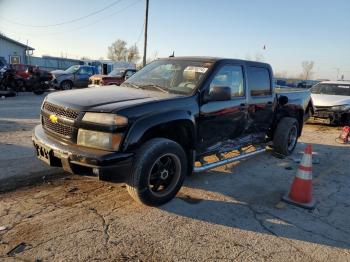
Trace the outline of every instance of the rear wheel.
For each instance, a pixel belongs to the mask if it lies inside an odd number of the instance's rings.
[[[273,143],[274,149],[276,152],[284,155],[289,155],[292,153],[296,146],[298,138],[298,134],[299,126],[297,119],[290,117],[285,117],[280,120],[274,133]]]
[[[145,143],[137,153],[133,165],[133,169],[127,184],[127,189],[129,193],[137,202],[152,206],[156,206],[164,204],[174,198],[181,187],[187,172],[187,159],[184,151],[180,145],[171,140],[163,138],[155,138]]]

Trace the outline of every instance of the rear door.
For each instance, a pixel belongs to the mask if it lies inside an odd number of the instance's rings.
[[[247,73],[248,99],[248,108],[249,124],[248,128],[247,133],[254,133],[263,135],[267,133],[270,127],[273,120],[274,102],[274,96],[272,91],[273,87],[272,77],[272,73],[270,69],[266,67],[252,66],[248,65],[246,68]]]
[[[230,63],[219,66],[212,75],[214,75],[209,79],[206,92],[216,86],[221,86],[230,87],[231,91],[231,100],[225,101],[210,101],[205,103],[200,106],[198,133],[198,155],[206,154],[220,150],[227,144],[228,140],[232,140],[242,135],[247,124],[247,101],[243,65],[239,64]]]

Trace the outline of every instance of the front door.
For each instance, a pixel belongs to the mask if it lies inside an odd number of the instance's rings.
[[[75,81],[74,85],[78,87],[84,87],[88,86],[89,80],[89,78],[93,75],[93,71],[91,67],[82,67],[76,72],[75,77]]]
[[[247,122],[247,101],[245,84],[243,70],[243,66],[236,64],[225,64],[217,69],[207,88],[209,88],[209,92],[215,86],[221,86],[230,87],[231,91],[231,100],[225,101],[210,101],[200,106],[199,119],[198,149],[197,154],[198,156],[216,152],[222,150],[228,142],[237,138],[244,133]]]

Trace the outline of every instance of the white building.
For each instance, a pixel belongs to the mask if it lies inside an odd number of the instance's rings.
[[[34,48],[28,46],[12,39],[0,34],[0,65],[6,61],[6,63],[13,64],[28,64],[27,57],[31,54],[34,49]]]

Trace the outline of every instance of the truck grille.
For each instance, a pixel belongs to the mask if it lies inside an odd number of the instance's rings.
[[[47,116],[42,116],[42,123],[45,129],[56,134],[69,138],[71,138],[73,134],[73,128],[72,126],[68,126],[61,123],[52,123],[49,118],[45,117]]]
[[[74,120],[78,118],[79,112],[75,111],[71,109],[67,109],[50,103],[49,102],[45,102],[43,106],[43,109],[58,116],[63,117]]]
[[[72,139],[74,134],[74,129],[73,125],[67,124],[66,121],[63,124],[58,118],[58,122],[54,122],[50,120],[49,115],[54,115],[58,117],[59,118],[63,118],[71,120],[75,120],[78,118],[79,112],[74,110],[65,108],[48,102],[44,102],[43,107],[43,109],[45,113],[42,114],[42,124],[44,128],[48,131],[53,133],[67,138]]]

